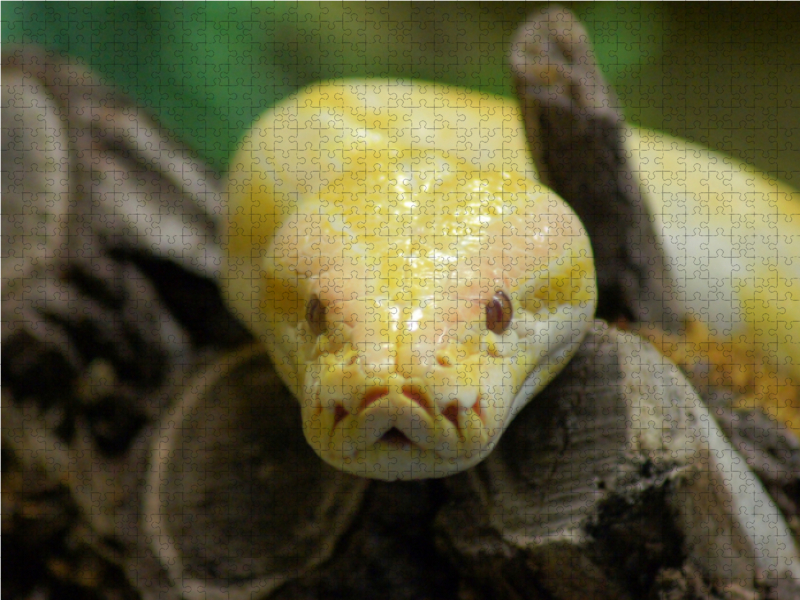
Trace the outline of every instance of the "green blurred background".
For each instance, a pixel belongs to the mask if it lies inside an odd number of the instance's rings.
[[[34,42],[79,57],[144,106],[217,169],[223,172],[236,143],[261,112],[298,88],[314,80],[358,76],[386,76],[435,80],[507,95],[513,94],[506,57],[512,32],[538,4],[515,3],[383,2],[362,3],[112,2],[7,2],[2,3],[2,43]],[[660,129],[734,155],[800,187],[800,5],[795,3],[719,3],[567,3],[588,27],[604,70],[620,96],[627,117],[633,122]]]

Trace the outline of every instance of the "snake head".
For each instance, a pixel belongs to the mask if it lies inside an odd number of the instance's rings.
[[[230,179],[228,299],[264,341],[282,378],[299,402],[306,439],[322,459],[346,472],[384,480],[442,477],[469,468],[488,456],[515,415],[556,375],[576,350],[594,315],[596,292],[591,246],[581,223],[564,201],[533,178],[514,137],[507,136],[500,151],[490,157],[450,148],[434,135],[428,145],[410,143],[392,123],[405,121],[412,129],[425,115],[413,108],[425,92],[407,83],[411,108],[393,107],[386,98],[364,102],[369,86],[322,84],[291,99],[257,124],[234,163]],[[508,120],[508,100],[485,98],[475,108],[479,119],[490,105]],[[456,113],[443,109],[455,128],[462,121]],[[430,105],[443,97],[439,88]],[[356,107],[378,106],[359,113]]]

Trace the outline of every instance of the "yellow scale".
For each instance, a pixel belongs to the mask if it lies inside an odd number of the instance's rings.
[[[800,244],[800,192],[736,160],[694,144],[656,132],[634,129],[626,142],[631,165],[638,170],[648,206],[668,258],[678,301],[689,321],[686,336],[680,340],[670,339],[660,348],[690,369],[693,363],[709,358],[712,366],[709,382],[741,393],[740,405],[760,406],[800,434]]]

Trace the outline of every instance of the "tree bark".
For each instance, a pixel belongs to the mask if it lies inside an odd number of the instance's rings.
[[[623,143],[625,122],[613,89],[605,81],[598,65],[586,30],[568,9],[555,5],[533,15],[517,31],[511,45],[510,64],[523,114],[528,143],[541,180],[569,203],[584,223],[592,242],[599,288],[597,316],[611,322],[620,320],[657,324],[665,331],[679,331],[681,315],[671,300],[669,266],[655,235],[652,222],[643,203],[638,180],[627,163]]]

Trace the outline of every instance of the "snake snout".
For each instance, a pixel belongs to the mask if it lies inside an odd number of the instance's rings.
[[[509,403],[502,395],[503,386],[492,382],[505,379],[505,375],[485,376],[477,377],[471,363],[457,363],[452,359],[417,365],[410,360],[402,363],[415,366],[407,373],[397,368],[389,355],[349,363],[339,353],[328,353],[306,372],[307,399],[303,404],[303,425],[306,438],[320,457],[328,463],[348,472],[384,479],[438,477],[461,470],[480,461],[493,447],[505,418],[504,407]],[[488,394],[476,381],[490,378]],[[348,364],[346,368],[325,368],[329,363],[334,366]]]
[[[353,413],[341,402],[336,402],[334,406],[334,428],[349,415],[357,415],[365,411],[375,404],[379,403],[381,399],[390,395],[390,387],[382,386],[370,388],[365,392],[361,400],[357,403],[355,412]],[[423,387],[415,385],[403,385],[400,389],[402,396],[412,401],[412,407],[421,409],[429,415],[434,416],[434,411],[433,400]],[[456,426],[456,415],[451,418],[448,414],[444,415]]]
[[[414,405],[422,409],[429,414],[433,416],[433,402],[429,394],[421,387],[413,385],[403,385],[401,388],[402,395],[412,401]],[[358,405],[357,413],[362,412],[385,397],[389,395],[390,391],[388,387],[373,387],[366,392]],[[345,410],[343,406],[337,404],[337,409]]]
[[[487,426],[486,413],[480,393],[474,390],[449,390],[445,394],[426,382],[406,380],[388,381],[350,387],[351,394],[342,393],[341,389],[325,386],[318,403],[305,403],[304,431],[310,444],[325,461],[349,472],[383,479],[439,477],[462,469],[464,464],[475,464],[490,450],[492,433]]]

